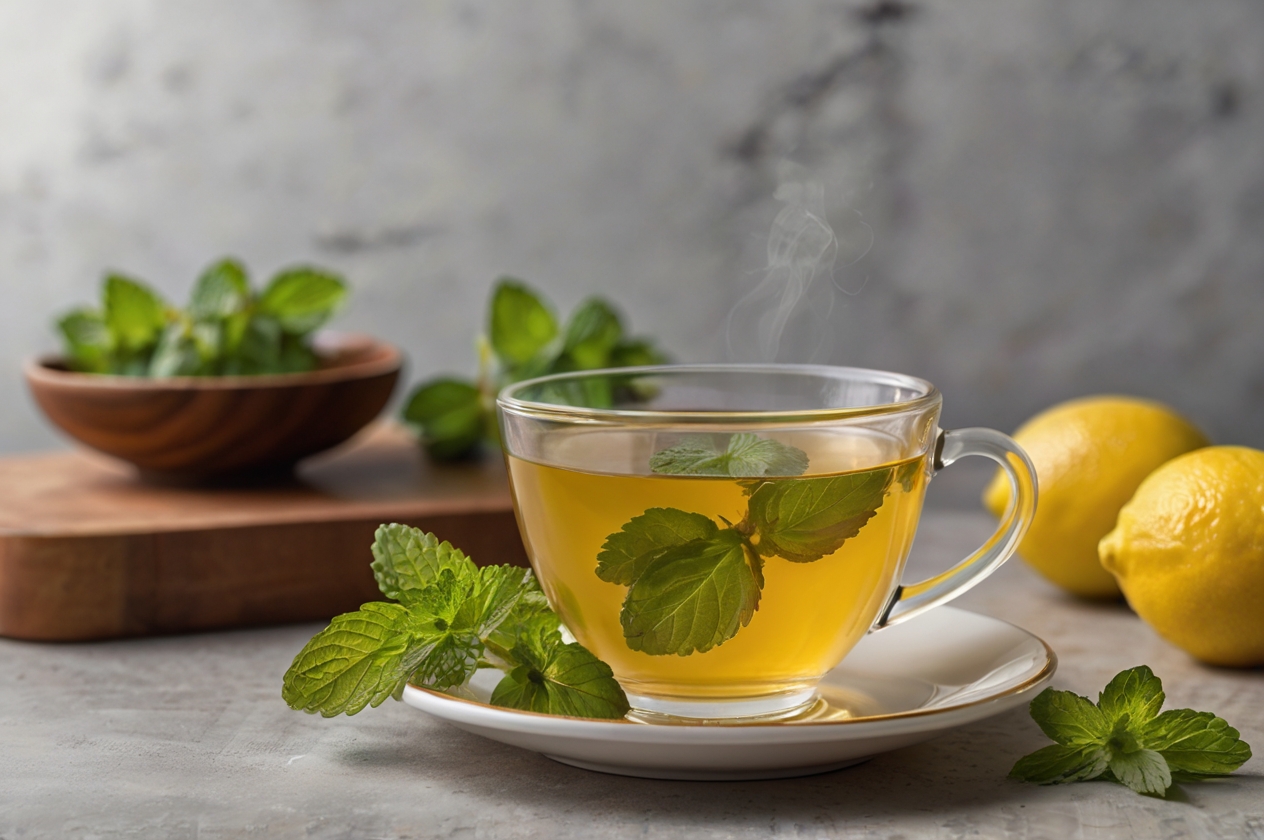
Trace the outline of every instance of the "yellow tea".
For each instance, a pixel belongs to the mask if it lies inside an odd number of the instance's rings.
[[[655,474],[648,468],[652,453],[615,433],[570,435],[571,456],[556,459],[567,466],[543,465],[511,455],[507,458],[521,529],[543,590],[577,640],[610,666],[629,695],[686,700],[733,700],[808,690],[853,647],[870,628],[893,589],[916,530],[926,479],[924,456],[890,460],[872,446],[858,446],[844,434],[819,440],[804,436],[794,439],[807,472],[785,476]],[[766,442],[749,435],[751,448]]]

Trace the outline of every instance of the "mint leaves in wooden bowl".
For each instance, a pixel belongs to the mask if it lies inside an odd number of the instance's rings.
[[[66,349],[65,355],[31,360],[24,371],[34,398],[51,421],[81,443],[134,464],[147,476],[168,479],[205,479],[287,469],[302,458],[341,443],[377,416],[388,400],[399,376],[402,355],[393,347],[364,336],[315,333],[347,299],[346,284],[331,272],[305,267],[281,271],[261,291],[252,288],[243,265],[226,258],[210,266],[198,279],[186,309],[173,308],[142,283],[114,274],[105,278],[102,309],[78,309],[58,321]]]

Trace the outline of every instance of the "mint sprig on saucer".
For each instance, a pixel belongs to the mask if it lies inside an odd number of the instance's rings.
[[[1068,691],[1045,690],[1030,703],[1031,716],[1054,743],[1020,759],[1009,773],[1012,778],[1043,784],[1060,784],[1101,778],[1123,784],[1139,793],[1163,797],[1174,782],[1198,780],[1231,773],[1252,757],[1250,748],[1233,726],[1211,713],[1179,708],[1160,713],[1165,697],[1160,679],[1145,665],[1118,673],[1100,694],[1097,703]]]
[[[582,646],[562,640],[559,620],[549,607],[531,570],[507,565],[478,567],[460,550],[416,528],[393,524],[380,526],[375,535],[372,567],[380,589],[391,602],[373,602],[337,617],[302,648],[283,678],[282,697],[293,708],[330,717],[343,713],[351,715],[393,697],[398,700],[408,682],[443,691],[460,690],[480,667],[494,667],[506,672],[490,699],[494,705],[545,713],[595,718],[622,718],[630,707],[610,668]]]

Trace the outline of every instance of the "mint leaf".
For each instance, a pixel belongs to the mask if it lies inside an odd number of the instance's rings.
[[[567,326],[563,347],[563,351],[573,362],[575,369],[595,369],[609,366],[610,354],[623,338],[623,328],[618,315],[608,303],[600,299],[594,298],[584,302],[573,312]]]
[[[808,467],[808,455],[796,447],[771,439],[766,439],[750,433],[733,434],[729,441],[726,454],[729,474],[737,477],[790,476],[802,475]]]
[[[753,433],[740,433],[729,436],[723,451],[718,450],[710,437],[696,436],[687,438],[678,445],[653,454],[650,461],[651,471],[662,474],[691,475],[717,475],[739,477],[782,476],[800,475],[807,470],[808,457],[802,450],[775,440],[763,438]]]
[[[618,719],[624,717],[630,708],[625,695],[608,666],[579,644],[562,644],[537,664],[519,666],[506,675],[493,692],[491,704],[540,713],[600,719]]]
[[[298,335],[309,333],[325,323],[341,305],[347,296],[347,288],[341,277],[311,266],[285,270],[274,276],[258,300],[258,313],[274,318],[283,332]]]
[[[912,492],[917,475],[923,468],[923,460],[919,458],[906,463],[898,467],[893,481],[900,484],[905,492]]]
[[[724,460],[724,453],[717,449],[709,437],[693,436],[684,439],[680,444],[657,452],[650,458],[650,467],[653,472],[663,474],[688,475],[728,475],[727,464]]]
[[[495,705],[540,713],[604,719],[621,719],[630,709],[626,696],[614,678],[610,668],[579,644],[563,644],[556,628],[551,629],[538,621],[519,634],[511,655],[517,666],[509,671],[494,690],[490,700]]]
[[[631,649],[654,655],[689,655],[695,651],[705,652],[731,638],[750,621],[758,606],[762,579],[758,569],[758,557],[750,557],[743,536],[734,530],[722,530],[711,538],[699,539],[668,549],[651,561],[629,589],[620,616],[626,642]]]
[[[71,369],[82,372],[103,373],[108,370],[108,357],[112,349],[112,340],[101,312],[87,309],[80,309],[70,312],[57,321],[57,326],[63,337],[67,364]]]
[[[695,540],[714,538],[720,529],[709,517],[672,508],[651,508],[623,525],[620,531],[609,536],[598,554],[597,576],[610,583],[630,585],[638,578],[649,564],[666,550]]]
[[[1109,768],[1115,779],[1138,793],[1153,795],[1163,795],[1173,782],[1168,763],[1160,753],[1147,749],[1139,749],[1134,751],[1113,751],[1109,759]]]
[[[111,275],[106,278],[104,290],[104,321],[112,340],[113,345],[126,351],[135,352],[147,350],[153,346],[166,324],[166,306],[156,294],[141,283],[119,275]]]
[[[186,333],[184,325],[175,322],[164,329],[148,365],[148,375],[152,377],[165,377],[194,375],[200,372],[202,364],[202,358],[195,343]]]
[[[501,359],[514,367],[527,363],[553,341],[558,332],[557,322],[550,310],[521,282],[508,278],[502,278],[493,292],[489,322],[489,337],[492,347]]]
[[[225,363],[225,374],[261,374],[276,371],[279,367],[281,355],[282,331],[279,321],[269,316],[257,315],[246,323],[239,345],[237,353]]]
[[[378,527],[371,549],[374,558],[371,567],[380,589],[386,597],[408,603],[447,569],[459,578],[471,578],[477,571],[475,565],[466,555],[446,541],[440,542],[435,536],[420,529],[395,523]]]
[[[192,323],[189,329],[188,337],[196,351],[203,368],[210,366],[223,354],[224,334],[223,323],[211,321],[201,321]],[[199,372],[214,372],[208,369]]]
[[[1067,746],[1060,744],[1053,744],[1019,759],[1009,773],[1010,778],[1041,784],[1058,784],[1093,779],[1102,775],[1108,768],[1108,756],[1102,746],[1092,745]]]
[[[245,334],[252,320],[251,312],[247,310],[234,313],[222,320],[221,327],[221,340],[220,344],[222,357],[217,360],[221,367],[229,362],[233,356],[240,350]]]
[[[472,384],[455,379],[443,378],[424,383],[415,390],[403,410],[403,419],[421,438],[429,453],[438,460],[450,460],[466,456],[475,450],[485,435],[488,420],[479,389]]]
[[[318,367],[319,359],[303,339],[298,335],[283,332],[280,344],[280,351],[276,368],[269,373],[291,373],[309,371]]]
[[[857,535],[882,504],[892,479],[893,469],[886,467],[869,471],[829,477],[765,482],[753,491],[750,498],[748,520],[759,535],[757,550],[761,556],[776,556],[795,562],[812,562],[835,552],[849,539]]]
[[[518,664],[510,652],[523,642],[524,635],[558,633],[559,644],[561,640],[559,631],[560,621],[549,605],[534,576],[529,570],[522,586],[520,596],[504,620],[488,634],[485,640],[487,647],[510,665]]]
[[[357,611],[335,617],[327,628],[311,639],[297,655],[284,678],[282,694],[289,707],[329,717],[342,713],[355,714],[368,705],[376,706],[402,689],[420,657],[420,651],[410,649],[413,619],[407,608],[399,604],[367,603]]]
[[[244,309],[250,301],[251,293],[248,278],[244,266],[234,259],[226,258],[209,266],[201,275],[194,287],[188,308],[189,315],[196,320],[224,319]]]
[[[1206,777],[1231,773],[1251,758],[1252,753],[1248,744],[1241,740],[1239,732],[1222,719],[1209,712],[1199,712],[1187,709],[1165,711],[1149,722],[1142,731],[1140,739],[1145,746],[1162,754],[1172,771],[1186,776]]]
[[[1101,710],[1088,699],[1068,691],[1060,691],[1047,688],[1034,698],[1029,706],[1031,716],[1046,735],[1059,744],[1070,746],[1104,745],[1112,730],[1111,725]]]
[[[462,621],[468,620],[478,636],[484,638],[501,626],[515,613],[517,606],[524,596],[540,594],[531,570],[509,565],[496,565],[479,568],[472,591],[468,594],[458,618]],[[527,614],[537,614],[538,603],[528,605]]]
[[[1158,715],[1165,698],[1161,682],[1147,666],[1140,666],[1121,672],[1115,676],[1100,694],[1098,704],[1103,715],[1109,720],[1117,720],[1127,713],[1134,728],[1143,726]]]

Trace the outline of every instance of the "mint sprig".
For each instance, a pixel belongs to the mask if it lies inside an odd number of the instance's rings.
[[[578,305],[563,326],[548,302],[522,282],[508,277],[499,279],[489,300],[486,333],[480,342],[480,370],[476,382],[450,376],[435,377],[416,387],[406,402],[401,416],[435,460],[454,460],[476,454],[484,444],[496,444],[495,396],[505,385],[552,373],[659,364],[667,359],[648,339],[628,337],[622,319],[610,302],[594,297]],[[638,396],[636,383],[606,376],[558,385],[547,397],[562,404],[611,407],[617,398]]]
[[[908,464],[834,476],[767,480],[751,479],[742,482],[749,501],[746,515],[736,524],[673,508],[649,508],[607,537],[598,555],[596,573],[603,581],[628,587],[619,616],[628,648],[652,655],[689,655],[721,645],[750,623],[758,608],[765,582],[764,559],[777,557],[796,563],[813,562],[834,553],[875,515],[895,482],[909,488],[920,460]],[[762,475],[773,469],[807,470],[807,456],[801,450],[750,434],[733,435],[721,449],[698,437],[656,454],[650,464],[655,471],[687,475]]]
[[[1160,679],[1146,666],[1139,666],[1117,674],[1100,694],[1098,703],[1066,691],[1045,690],[1030,703],[1031,716],[1054,743],[1020,759],[1009,773],[1012,778],[1043,784],[1057,784],[1101,778],[1126,785],[1141,794],[1164,796],[1173,783],[1230,774],[1251,757],[1250,747],[1227,722],[1211,713],[1180,709],[1159,713],[1165,698]]]
[[[369,602],[356,611],[338,616],[302,648],[283,678],[282,696],[292,708],[325,715],[354,714],[391,696],[398,699],[409,682],[444,691],[464,685],[480,667],[495,667],[507,672],[492,694],[492,704],[540,712],[598,718],[621,718],[630,706],[608,667],[580,645],[563,641],[557,616],[551,611],[531,571],[508,565],[478,567],[458,549],[418,529],[394,524],[381,526],[374,535],[372,568],[383,594],[394,602]]]
[[[186,309],[172,307],[144,283],[116,274],[107,276],[103,284],[101,309],[75,309],[56,323],[62,335],[67,364],[75,371],[149,377],[238,375],[296,372],[315,368],[319,360],[307,342],[310,333],[327,321],[346,299],[347,289],[342,279],[326,271],[305,266],[279,272],[261,292],[252,289],[245,269],[237,260],[225,258],[208,267],[197,280]]]

